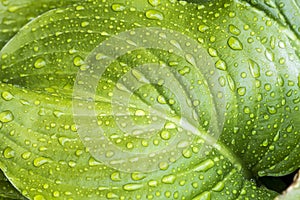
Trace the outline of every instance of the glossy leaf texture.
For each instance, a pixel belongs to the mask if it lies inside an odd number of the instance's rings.
[[[1,149],[0,165],[6,176],[24,196],[31,199],[199,199],[273,199],[277,193],[256,185],[255,180],[257,176],[278,176],[288,174],[299,168],[299,105],[300,67],[298,49],[299,40],[293,26],[286,25],[274,17],[244,1],[206,1],[194,3],[150,0],[114,1],[109,0],[80,2],[46,12],[23,27],[5,46],[0,53],[0,91],[1,95],[0,114]],[[106,68],[98,63],[123,48],[131,50],[113,59]],[[93,132],[94,126],[109,142],[103,146]],[[88,110],[94,107],[95,116],[76,115],[77,111]],[[98,69],[103,71],[101,77],[95,76]],[[101,44],[106,44],[106,52],[101,51]],[[118,148],[111,150],[104,148],[112,145]],[[134,155],[133,159],[127,159],[126,155]],[[158,38],[157,44],[150,38]],[[78,91],[85,95],[78,97]],[[117,42],[109,43],[112,38]]]
[[[42,0],[38,2],[30,0],[20,0],[16,1],[8,0],[2,0],[0,3],[0,49],[8,42],[8,40],[12,37],[28,22],[32,20],[47,11],[53,9],[60,7],[67,6],[73,3],[77,2],[77,0]]]

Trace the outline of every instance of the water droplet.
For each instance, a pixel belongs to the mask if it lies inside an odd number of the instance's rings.
[[[4,100],[9,101],[13,99],[14,97],[10,92],[4,91],[4,93],[3,91],[1,95]]]
[[[230,75],[228,75],[226,76],[230,90],[233,91],[235,90],[235,85],[234,81]]]
[[[86,9],[83,7],[85,6],[78,5],[80,6],[76,6],[76,10],[78,11]]]
[[[106,197],[109,199],[118,199],[119,197],[117,194],[110,192],[108,193],[107,193]]]
[[[74,65],[78,67],[79,67],[84,64],[84,62],[82,58],[78,56],[76,56],[73,60]]]
[[[151,187],[156,187],[158,184],[158,182],[154,180],[152,180],[148,182],[148,185]]]
[[[144,186],[141,184],[137,184],[129,183],[131,184],[127,184],[123,186],[123,189],[129,191],[133,191],[138,190]]]
[[[211,200],[211,193],[207,191],[205,192],[204,192],[198,195],[191,200]]]
[[[12,148],[8,147],[4,150],[3,155],[4,157],[8,159],[13,158],[15,156],[15,152]]]
[[[276,114],[277,113],[277,109],[273,106],[268,106],[267,108],[269,113],[272,114]]]
[[[190,72],[190,68],[187,66],[186,65],[183,69],[179,70],[179,73],[182,75],[188,74]]]
[[[275,58],[274,54],[270,49],[266,49],[265,51],[265,55],[268,60],[272,62],[273,62]]]
[[[267,147],[269,144],[268,139],[264,140],[262,144],[260,144],[264,147]]]
[[[34,67],[38,69],[42,68],[46,66],[46,61],[44,59],[40,58],[36,60],[34,64]]]
[[[213,49],[215,48],[210,48],[209,47],[208,52],[210,55],[210,56],[215,57],[217,57],[217,50]]]
[[[60,111],[57,110],[53,112],[53,115],[58,118],[64,115],[64,113]]]
[[[238,88],[238,93],[240,96],[244,96],[246,92],[246,88],[245,87],[242,87]]]
[[[31,152],[26,152],[22,154],[21,157],[25,160],[29,159],[31,156]]]
[[[162,104],[166,104],[166,102],[165,98],[161,95],[160,94],[157,98],[158,103]]]
[[[203,33],[209,29],[209,27],[205,25],[199,25],[198,30]]]
[[[293,131],[294,127],[293,125],[289,125],[286,129],[287,132],[290,133]]]
[[[171,135],[168,131],[164,130],[160,133],[160,137],[164,140],[169,140],[171,137]]]
[[[116,172],[112,173],[110,177],[112,179],[110,180],[116,181],[120,181],[121,180],[121,176],[119,172]]]
[[[121,4],[113,4],[112,6],[112,10],[118,12],[125,10],[125,6]]]
[[[33,164],[35,167],[39,167],[43,165],[51,162],[52,161],[48,158],[43,157],[39,157],[39,158],[34,159]]]
[[[171,122],[167,122],[164,127],[166,129],[176,129],[177,128],[176,124],[175,124]]]
[[[243,45],[242,44],[239,40],[238,38],[232,36],[232,38],[231,36],[228,40],[228,44],[231,49],[236,50],[241,50],[243,49]]]
[[[135,116],[145,116],[145,111],[141,110],[136,110],[135,112]]]
[[[162,170],[167,170],[169,168],[169,164],[166,162],[160,162],[159,164],[159,168]]]
[[[34,200],[46,200],[44,196],[40,195],[36,195],[35,197],[34,195]]]
[[[83,27],[83,28],[88,26],[89,24],[89,22],[85,22],[87,21],[81,23],[81,27]]]
[[[161,2],[161,0],[149,0],[147,1],[151,4],[150,5],[154,6],[154,7],[159,5]]]
[[[197,165],[195,169],[193,170],[199,172],[204,172],[210,169],[215,165],[213,160],[209,159],[206,160]]]
[[[4,123],[10,122],[14,120],[14,116],[12,112],[8,110],[1,112],[0,115],[0,121]]]
[[[223,190],[225,186],[224,182],[220,181],[222,182],[218,182],[212,189],[214,191],[219,192]]]
[[[168,184],[173,184],[175,182],[176,178],[176,176],[174,175],[166,175],[168,176],[164,176],[162,179],[162,182]]]
[[[146,17],[149,19],[158,20],[162,20],[164,19],[164,15],[160,12],[156,10],[148,10],[146,13]]]
[[[145,174],[138,172],[134,172],[134,174],[133,172],[131,176],[132,180],[136,181],[144,179],[146,176]]]
[[[227,65],[226,65],[225,61],[221,60],[218,60],[215,64],[215,65],[217,69],[225,71],[227,69]]]
[[[250,59],[248,61],[249,67],[251,74],[254,78],[256,78],[260,77],[260,68],[258,64],[254,61]]]
[[[229,28],[230,33],[234,34],[235,35],[239,35],[241,33],[240,29],[239,29],[235,26],[231,24],[230,23]]]

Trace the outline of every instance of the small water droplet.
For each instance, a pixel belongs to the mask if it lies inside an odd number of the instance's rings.
[[[145,111],[141,110],[136,110],[135,112],[135,116],[145,116]]]
[[[4,157],[8,159],[13,158],[15,156],[15,152],[12,148],[8,147],[4,150],[3,155]]]
[[[219,192],[223,190],[225,186],[224,182],[220,181],[222,182],[218,182],[212,189],[214,191]]]
[[[218,53],[217,55],[217,50],[216,50],[213,48],[209,48],[208,51],[209,55],[213,57],[217,57]]]
[[[229,28],[230,33],[234,34],[235,35],[239,35],[241,33],[240,29],[239,29],[235,26],[231,24],[230,23]]]
[[[185,75],[189,73],[190,72],[190,68],[187,66],[183,67],[185,68],[179,70],[179,72],[181,75]]]
[[[127,184],[123,186],[123,189],[129,191],[133,191],[141,189],[143,186],[142,184],[137,184],[129,183],[131,184]]]
[[[77,5],[75,9],[78,11],[86,9],[84,7],[84,6],[79,5],[78,7]]]
[[[31,156],[31,152],[26,152],[22,154],[21,157],[25,160],[29,159]]]
[[[155,7],[156,6],[160,5],[161,1],[162,0],[148,0],[149,4]]]
[[[108,193],[107,193],[106,197],[109,199],[119,199],[119,196],[117,194],[110,192]]]
[[[35,167],[39,167],[43,165],[51,162],[52,161],[48,158],[43,157],[39,157],[35,159],[34,158],[33,164]]]
[[[246,93],[246,88],[245,87],[242,87],[238,88],[238,93],[240,96],[244,96]]]
[[[254,61],[250,59],[248,61],[249,67],[251,74],[254,78],[256,78],[260,77],[260,68],[258,64]]]
[[[152,187],[156,187],[158,184],[158,182],[154,180],[150,180],[148,183],[148,186]]]
[[[204,192],[198,195],[191,200],[211,200],[211,193],[207,191],[205,192]]]
[[[146,176],[146,175],[142,173],[138,172],[135,172],[131,174],[131,176],[132,180],[137,181],[141,180],[147,177]]]
[[[78,67],[79,67],[84,64],[84,63],[83,59],[79,56],[76,56],[73,60],[74,65]]]
[[[168,184],[173,184],[175,182],[176,178],[176,176],[174,175],[167,175],[162,178],[162,182]]]
[[[221,60],[218,60],[215,64],[215,65],[217,69],[225,71],[227,69],[227,65],[226,65],[225,61]]]
[[[166,102],[165,98],[161,95],[160,94],[157,98],[158,103],[162,104],[166,104]]]
[[[236,50],[241,50],[243,49],[243,45],[242,44],[238,38],[232,36],[232,38],[231,36],[228,40],[228,44],[231,49]]]
[[[209,27],[205,25],[199,25],[198,30],[203,33],[209,29]]]
[[[112,179],[110,180],[116,181],[120,181],[121,180],[121,176],[119,172],[116,172],[112,173],[110,177]]]
[[[265,51],[265,55],[268,60],[272,62],[273,62],[275,58],[274,54],[270,49],[266,49]]]
[[[164,140],[169,140],[171,137],[171,135],[168,131],[164,130],[160,133],[160,137]]]
[[[150,10],[146,11],[146,17],[149,19],[158,20],[162,20],[164,19],[164,15],[160,12],[156,10]]]
[[[46,61],[42,58],[40,58],[36,60],[34,64],[34,66],[37,70],[38,69],[42,68],[46,66]]]
[[[46,198],[44,196],[40,195],[36,195],[35,197],[34,195],[34,200],[46,200]]]
[[[212,168],[212,166],[213,168],[215,164],[213,160],[209,159],[206,160],[200,163],[195,167],[194,171],[200,172],[204,172]]]
[[[2,97],[5,101],[9,101],[13,99],[14,97],[10,92],[4,91],[4,93],[3,91],[1,95]]]
[[[14,120],[14,116],[12,112],[8,110],[1,112],[0,115],[0,121],[4,123],[10,122]]]
[[[83,28],[88,26],[89,24],[90,23],[86,21],[81,23],[81,27],[83,27]]]
[[[267,108],[269,113],[272,114],[276,114],[277,113],[277,109],[273,106],[268,106]]]
[[[117,12],[121,12],[121,11],[125,10],[125,6],[124,5],[115,3],[115,4],[112,5],[112,10]]]

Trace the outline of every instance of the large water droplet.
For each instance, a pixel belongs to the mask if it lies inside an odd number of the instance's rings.
[[[231,36],[228,40],[228,44],[231,49],[236,50],[241,50],[243,49],[243,45],[242,44],[238,38],[232,36],[232,38]]]
[[[150,10],[146,11],[146,17],[149,19],[158,20],[162,20],[164,19],[164,15],[160,12],[156,10]]]
[[[8,110],[1,112],[0,115],[0,121],[4,123],[10,122],[14,120],[14,116],[12,112]]]

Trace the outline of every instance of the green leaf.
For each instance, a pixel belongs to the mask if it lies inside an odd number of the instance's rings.
[[[79,0],[40,0],[38,4],[36,1],[30,0],[20,0],[16,1],[12,0],[4,0],[0,2],[0,50],[8,41],[8,40],[12,38],[19,30],[22,27],[28,22],[35,18],[46,11],[60,7],[67,6],[77,2]]]
[[[1,173],[0,176],[0,199],[25,199],[11,184],[7,179],[3,173]]]
[[[0,53],[0,95],[0,131],[1,143],[0,168],[22,194],[30,199],[178,199],[273,199],[277,193],[256,185],[255,178],[268,175],[278,176],[290,173],[299,167],[299,131],[300,127],[299,110],[299,58],[296,47],[299,40],[291,41],[291,27],[283,24],[276,19],[242,1],[203,1],[200,5],[185,2],[157,1],[98,1],[94,0],[56,8],[45,13],[24,26],[5,46]]]

